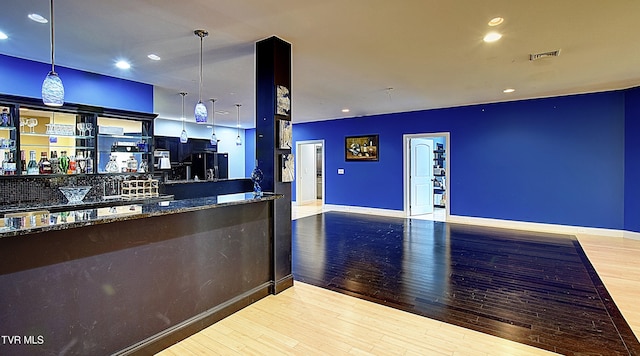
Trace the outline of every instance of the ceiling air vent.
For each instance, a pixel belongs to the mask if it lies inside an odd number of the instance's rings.
[[[558,50],[546,52],[538,53],[534,54],[530,54],[530,61],[532,61],[543,58],[548,57],[558,57],[560,54],[560,49],[558,49]]]

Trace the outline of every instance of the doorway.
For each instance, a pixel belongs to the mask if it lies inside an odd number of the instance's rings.
[[[450,193],[449,182],[451,176],[449,170],[450,136],[448,132],[438,133],[408,134],[403,136],[404,196],[404,212],[406,217],[440,221],[446,221],[450,213],[449,197]]]
[[[296,141],[296,205],[313,205],[317,206],[321,209],[324,204],[325,188],[324,179],[325,175],[324,170],[324,140],[316,140],[312,141]]]

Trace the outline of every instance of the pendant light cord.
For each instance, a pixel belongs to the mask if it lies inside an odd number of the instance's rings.
[[[213,98],[209,100],[212,102],[211,114],[212,120],[212,133],[215,134],[215,122],[214,113],[215,115],[214,107],[216,99],[213,99]]]
[[[200,39],[200,69],[199,88],[199,102],[203,101],[202,100],[202,92],[203,72],[203,36],[201,36]]]
[[[184,99],[187,93],[183,92],[179,94],[182,96],[182,117],[181,115],[182,122],[182,126],[184,132],[185,126],[184,107]]]
[[[54,59],[55,50],[54,31],[54,1],[50,0],[50,16],[51,14],[50,24],[51,56],[51,63],[52,67],[51,72],[55,74]]]

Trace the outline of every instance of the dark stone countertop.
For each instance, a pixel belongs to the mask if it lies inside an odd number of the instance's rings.
[[[261,197],[254,197],[254,193],[239,193],[179,200],[167,200],[142,204],[134,203],[122,205],[118,204],[108,207],[84,209],[72,206],[68,211],[63,211],[52,213],[35,211],[23,217],[5,217],[0,223],[0,238],[19,236],[48,231],[63,230],[86,226],[102,224],[113,222],[145,218],[200,210],[279,199],[282,195],[270,193],[266,193]]]

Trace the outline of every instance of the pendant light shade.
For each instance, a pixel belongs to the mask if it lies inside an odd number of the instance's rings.
[[[185,92],[181,92],[180,94],[182,97],[182,114],[181,118],[182,122],[182,131],[180,137],[180,142],[184,144],[188,142],[188,136],[185,127],[184,107],[184,103],[185,97],[188,94]]]
[[[45,78],[42,85],[42,97],[44,105],[58,107],[64,105],[64,87],[62,81],[55,71],[55,61],[54,63],[55,53],[54,28],[54,7],[53,0],[50,0],[50,34],[51,56],[51,70]]]
[[[212,104],[212,110],[211,108],[212,116],[212,134],[210,139],[210,143],[215,149],[217,146],[217,137],[215,133],[215,123],[214,116],[215,114],[214,107],[216,99],[211,98],[210,100]]]
[[[240,108],[241,104],[236,104],[237,110],[237,132],[236,145],[242,145],[242,140],[240,136]]]
[[[194,33],[196,36],[200,37],[200,67],[199,78],[199,100],[195,107],[195,120],[197,124],[207,124],[207,117],[208,115],[206,106],[202,102],[202,93],[203,71],[203,38],[209,35],[206,30],[195,30]]]

